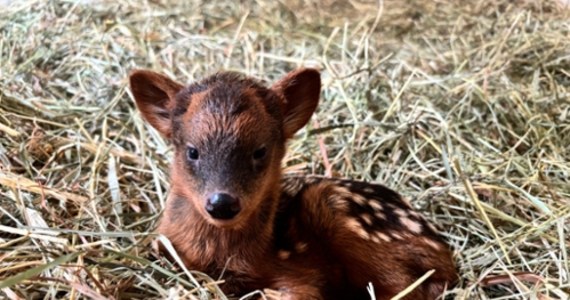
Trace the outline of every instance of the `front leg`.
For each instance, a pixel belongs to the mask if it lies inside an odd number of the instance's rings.
[[[326,281],[323,274],[320,269],[311,267],[306,264],[298,264],[303,260],[297,261],[289,261],[290,264],[277,264],[270,274],[267,278],[271,278],[266,290],[266,295],[268,299],[291,300],[302,300],[306,299],[311,300],[329,299],[325,293]],[[277,275],[275,270],[281,270]]]
[[[297,282],[297,280],[286,280],[280,284],[281,287],[277,290],[266,290],[265,292],[268,299],[291,300],[302,300],[306,299],[313,300],[319,300],[324,299],[322,293],[321,288],[307,283],[302,284]]]

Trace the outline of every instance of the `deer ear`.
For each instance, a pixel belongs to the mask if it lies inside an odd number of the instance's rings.
[[[171,134],[171,129],[170,112],[174,105],[176,95],[183,87],[182,85],[161,74],[145,70],[134,70],[129,77],[131,90],[135,99],[136,104],[144,119],[162,134],[165,138],[170,138]]]
[[[300,129],[305,126],[316,109],[320,97],[321,83],[320,74],[317,70],[307,68],[293,71],[289,73],[273,85],[271,89],[278,94],[281,95],[284,100],[283,106],[284,110],[284,124],[283,130],[285,138],[290,138]]]

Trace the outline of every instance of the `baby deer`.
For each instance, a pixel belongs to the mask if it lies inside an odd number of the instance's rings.
[[[223,273],[222,290],[229,294],[242,295],[254,290],[267,288],[280,291],[284,299],[370,299],[367,287],[372,282],[376,299],[389,299],[431,270],[436,270],[429,278],[407,295],[406,299],[435,299],[457,278],[451,252],[429,223],[395,192],[381,185],[345,180],[305,176],[282,176],[281,166],[287,141],[308,122],[318,103],[321,85],[319,71],[312,69],[299,69],[288,74],[269,88],[258,81],[237,73],[221,72],[188,86],[176,82],[163,75],[143,70],[134,71],[130,76],[130,87],[142,116],[175,146],[174,161],[171,167],[171,191],[158,230],[170,240],[188,268],[201,271],[216,277]]]

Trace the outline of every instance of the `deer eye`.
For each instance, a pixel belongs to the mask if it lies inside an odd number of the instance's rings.
[[[188,147],[187,152],[187,156],[188,160],[198,160],[199,158],[199,153],[197,149],[193,147]]]
[[[264,158],[266,154],[266,147],[264,146],[258,149],[253,152],[253,159],[255,160],[259,160]]]

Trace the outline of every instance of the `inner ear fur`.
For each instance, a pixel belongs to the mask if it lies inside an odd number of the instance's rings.
[[[308,68],[304,68],[290,72],[272,86],[273,91],[281,95],[284,100],[283,106],[284,110],[284,121],[283,130],[285,138],[290,138],[299,130],[306,125],[318,105],[321,88],[321,80],[319,70]]]
[[[135,70],[129,75],[130,88],[134,97],[137,107],[144,119],[162,134],[165,138],[170,138],[171,134],[171,129],[170,112],[174,105],[176,95],[184,86],[164,75],[154,72],[146,70]]]

